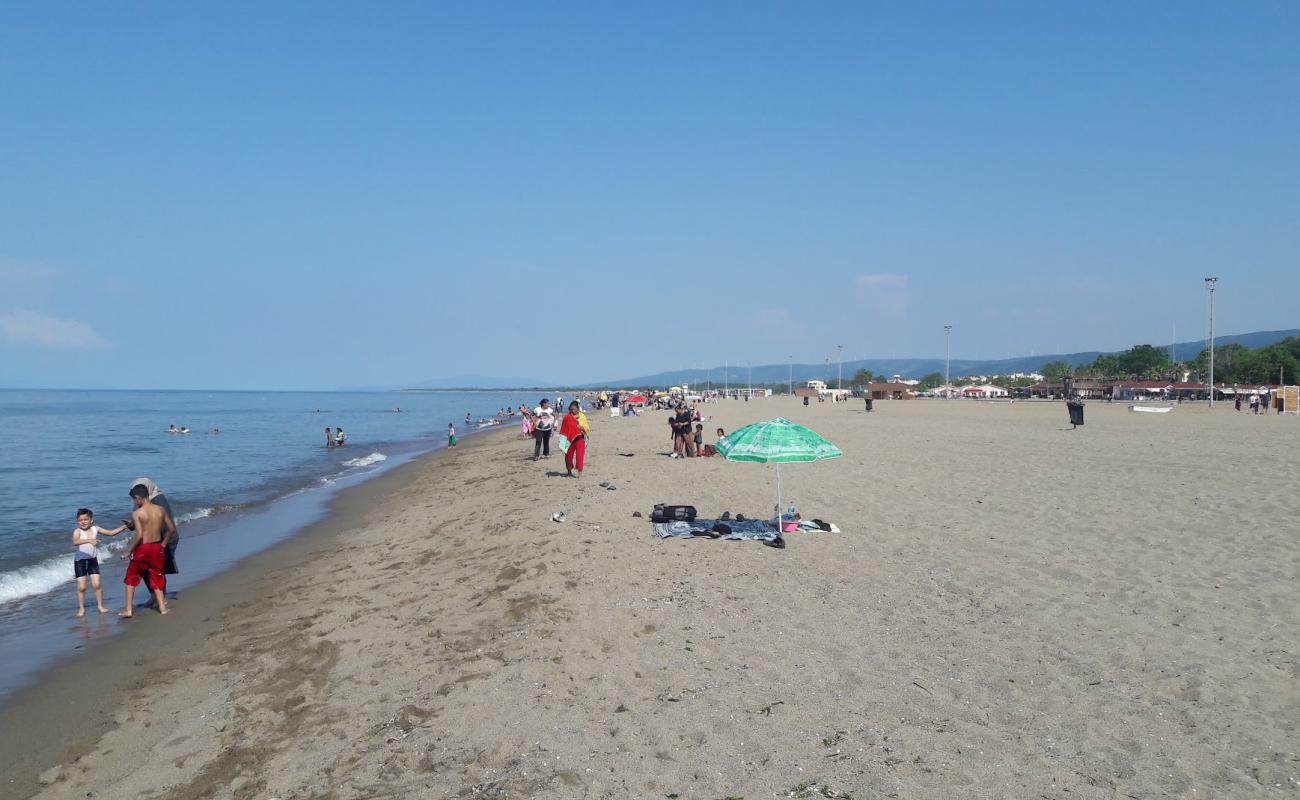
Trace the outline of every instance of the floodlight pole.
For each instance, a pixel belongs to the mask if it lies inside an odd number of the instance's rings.
[[[724,360],[724,398],[729,398],[729,361]]]
[[[838,357],[839,364],[838,365],[838,384],[837,389],[842,392],[842,355],[843,345],[837,345]]]
[[[950,379],[950,335],[953,325],[949,324],[944,326],[945,332],[945,397],[950,397],[951,382]]]
[[[1214,315],[1214,294],[1218,277],[1205,277],[1205,284],[1209,292],[1209,331],[1210,335],[1209,358],[1209,407],[1213,409],[1214,401],[1214,362],[1215,358]]]
[[[747,366],[748,371],[747,378],[747,397],[752,397],[752,363],[749,363]]]
[[[793,355],[788,356],[789,368],[789,394],[793,397],[793,386],[792,369],[792,365]]]

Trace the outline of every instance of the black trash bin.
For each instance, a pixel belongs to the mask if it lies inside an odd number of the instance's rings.
[[[872,412],[873,408],[873,400],[870,396],[865,399],[865,406],[866,412]]]
[[[1076,428],[1084,424],[1084,405],[1083,401],[1073,400],[1067,402],[1070,423]]]

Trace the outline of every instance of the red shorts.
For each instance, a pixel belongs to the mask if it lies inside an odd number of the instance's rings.
[[[150,591],[158,590],[165,591],[166,587],[164,571],[164,554],[161,542],[154,543],[142,543],[136,548],[128,565],[124,580],[125,584],[132,587],[138,586],[143,578]]]

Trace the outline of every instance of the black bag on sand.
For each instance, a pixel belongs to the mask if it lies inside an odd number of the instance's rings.
[[[694,506],[656,504],[652,511],[651,522],[664,522],[681,521],[690,522],[695,520],[697,512]]]

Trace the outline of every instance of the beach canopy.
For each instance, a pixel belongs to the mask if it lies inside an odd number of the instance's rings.
[[[754,423],[734,431],[716,444],[716,451],[728,460],[767,463],[808,462],[841,456],[843,451],[810,429],[780,417],[767,422]]]
[[[779,524],[781,511],[780,464],[792,462],[809,462],[841,456],[843,451],[810,429],[782,418],[778,418],[767,422],[755,423],[737,430],[717,442],[715,446],[718,453],[728,460],[776,464],[777,519]]]

